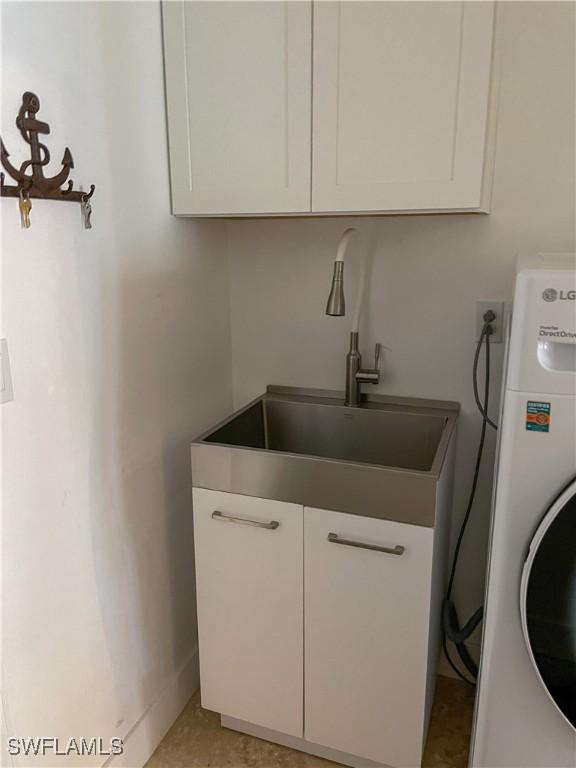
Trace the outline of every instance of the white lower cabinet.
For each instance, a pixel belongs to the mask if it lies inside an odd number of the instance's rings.
[[[303,735],[303,508],[299,505],[195,488],[193,494],[201,694],[203,707],[296,737]]]
[[[424,737],[433,529],[305,507],[305,737],[309,741],[390,766],[420,766]],[[392,552],[364,548],[360,545],[383,547]]]
[[[354,766],[370,764],[412,768],[420,765],[437,659],[437,632],[430,632],[431,616],[439,611],[439,604],[431,602],[434,529],[233,494],[194,488],[194,519],[202,706],[222,713],[224,725]]]

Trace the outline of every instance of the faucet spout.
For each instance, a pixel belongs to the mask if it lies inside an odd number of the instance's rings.
[[[361,401],[361,383],[378,383],[380,379],[378,364],[380,345],[376,344],[375,359],[375,367],[371,369],[363,369],[361,355],[359,351],[359,329],[361,313],[363,307],[366,276],[366,258],[364,252],[361,252],[361,272],[359,277],[357,298],[350,338],[350,347],[346,357],[346,383],[345,406],[359,406]],[[345,302],[343,276],[344,270],[344,260],[350,240],[354,234],[358,234],[358,230],[354,228],[349,228],[344,231],[339,242],[335,262],[331,288],[326,308],[326,314],[332,316],[345,316]]]
[[[326,308],[326,314],[332,316],[345,316],[345,302],[343,282],[344,266],[344,261],[348,248],[350,242],[354,235],[359,235],[359,231],[356,228],[352,227],[345,230],[341,236],[338,244],[335,262],[331,289]],[[365,254],[361,252],[360,273],[358,285],[358,290],[355,309],[353,318],[352,331],[359,331],[360,318],[364,299],[365,275]]]
[[[326,314],[330,316],[345,316],[345,299],[343,285],[343,278],[344,264],[342,260],[336,260],[334,264],[334,270],[331,288],[326,308]]]

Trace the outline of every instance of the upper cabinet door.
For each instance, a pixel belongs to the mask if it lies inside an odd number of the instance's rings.
[[[314,8],[313,82],[313,167],[312,208],[314,212],[358,211],[476,210],[481,206],[493,30],[493,2],[375,2],[316,2]]]
[[[311,42],[311,2],[199,2],[192,0],[187,2],[164,2],[163,7],[164,41],[173,210],[174,214],[209,215],[310,212]]]

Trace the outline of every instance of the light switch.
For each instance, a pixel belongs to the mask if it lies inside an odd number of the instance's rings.
[[[13,400],[13,392],[9,358],[7,339],[0,339],[0,403],[5,403]]]

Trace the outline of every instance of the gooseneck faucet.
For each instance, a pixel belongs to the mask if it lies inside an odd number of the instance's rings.
[[[375,355],[374,368],[368,369],[362,368],[362,359],[359,350],[359,332],[360,318],[364,300],[366,264],[365,254],[363,252],[361,263],[361,271],[359,279],[358,290],[352,328],[350,335],[350,346],[346,358],[346,384],[345,405],[355,407],[360,406],[361,396],[361,383],[368,383],[377,384],[380,380],[380,375],[378,367],[381,345],[377,343],[375,347]],[[344,259],[350,240],[359,231],[354,228],[348,228],[342,235],[338,245],[331,288],[326,308],[326,314],[330,316],[345,316],[345,301],[343,281],[344,267]]]

